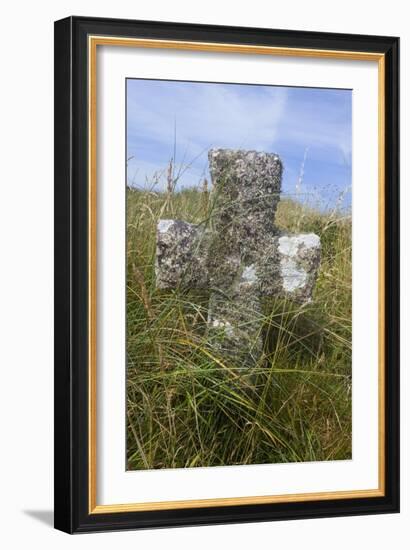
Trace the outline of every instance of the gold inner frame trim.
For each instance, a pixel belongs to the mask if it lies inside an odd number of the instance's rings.
[[[88,176],[89,221],[88,232],[89,256],[88,260],[89,278],[89,303],[88,326],[89,349],[88,362],[89,397],[88,450],[89,463],[88,470],[89,478],[88,489],[89,503],[88,508],[90,514],[112,513],[230,506],[258,504],[378,497],[385,496],[385,233],[384,229],[385,223],[385,57],[382,53],[275,47],[235,44],[130,38],[90,35],[88,39],[88,112],[89,141]],[[378,351],[379,355],[378,366],[378,488],[366,490],[334,491],[310,493],[189,500],[132,503],[128,504],[97,505],[97,383],[97,349],[96,338],[97,306],[96,299],[97,233],[96,229],[97,217],[96,201],[97,197],[97,133],[96,120],[97,86],[96,64],[97,60],[97,46],[115,46],[160,49],[169,49],[227,53],[238,53],[293,57],[327,58],[345,60],[378,61],[378,67],[378,204],[379,225],[378,230],[378,281],[379,314],[378,325]]]

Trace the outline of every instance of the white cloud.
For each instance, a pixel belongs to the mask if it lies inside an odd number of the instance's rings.
[[[348,101],[342,100],[342,96],[324,91],[324,95],[290,88],[246,85],[213,84],[131,80],[129,84],[128,105],[128,154],[135,157],[129,162],[128,179],[142,185],[145,180],[151,181],[161,173],[157,189],[165,188],[167,166],[174,153],[174,131],[176,131],[176,151],[177,167],[182,165],[184,172],[177,187],[196,185],[207,172],[207,150],[212,147],[219,147],[253,149],[279,153],[285,160],[285,180],[295,172],[295,163],[306,147],[309,147],[309,159],[346,167],[350,165],[351,151],[351,122],[348,115]]]
[[[168,89],[161,93],[154,94],[151,98],[143,97],[144,88],[140,94],[136,85],[135,92],[129,97],[128,108],[128,126],[131,148],[133,139],[141,136],[158,144],[158,153],[169,159],[172,154],[174,139],[174,125],[176,125],[176,143],[180,162],[185,151],[188,161],[211,147],[240,147],[270,150],[277,135],[278,124],[285,111],[287,94],[284,88],[264,88],[262,93],[255,93],[251,90],[244,94],[239,86],[219,85],[186,85],[177,85],[176,92],[169,83]],[[138,150],[134,153],[138,159]]]

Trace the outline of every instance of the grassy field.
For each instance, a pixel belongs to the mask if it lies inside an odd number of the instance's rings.
[[[127,451],[128,469],[175,468],[222,465],[334,460],[351,458],[351,218],[335,213],[322,213],[289,200],[281,200],[275,221],[283,230],[318,233],[322,243],[322,261],[313,303],[303,306],[280,300],[269,300],[264,303],[265,325],[265,361],[257,371],[256,385],[251,385],[238,367],[217,356],[205,337],[208,295],[191,292],[156,291],[154,269],[156,224],[159,218],[174,218],[196,223],[207,217],[208,195],[195,190],[166,194],[127,189],[127,421]]]

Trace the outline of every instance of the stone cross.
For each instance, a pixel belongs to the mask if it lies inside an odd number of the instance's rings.
[[[253,151],[213,149],[208,152],[210,172],[213,184],[209,217],[204,223],[197,225],[177,220],[159,220],[157,229],[156,280],[158,289],[210,289],[208,316],[208,335],[214,347],[228,358],[247,366],[255,364],[263,352],[261,299],[265,296],[276,296],[291,299],[303,304],[311,301],[320,261],[320,238],[313,233],[292,235],[281,232],[275,227],[275,213],[280,198],[282,174],[282,163],[277,155]]]

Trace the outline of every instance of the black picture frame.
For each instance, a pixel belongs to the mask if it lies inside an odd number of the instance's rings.
[[[190,24],[75,17],[69,17],[55,23],[55,384],[55,528],[70,533],[164,527],[314,518],[366,514],[399,512],[399,149],[399,39],[394,37],[370,36]],[[88,229],[89,217],[88,170],[88,59],[87,40],[90,35],[96,35],[184,41],[356,52],[375,52],[385,55],[385,190],[385,335],[385,486],[384,497],[337,499],[149,511],[128,511],[92,514],[89,509],[89,344],[88,337],[89,297]]]

